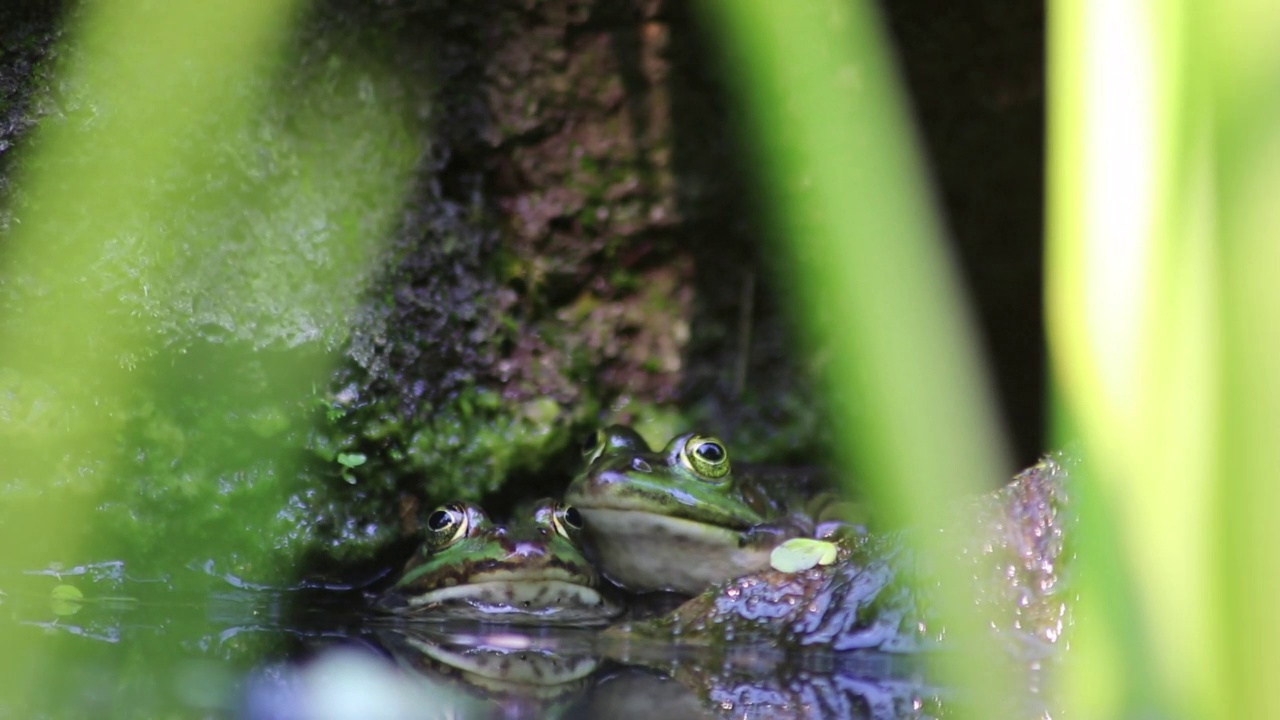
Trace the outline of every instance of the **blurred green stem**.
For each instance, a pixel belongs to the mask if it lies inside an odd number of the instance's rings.
[[[866,490],[893,521],[939,528],[964,496],[990,489],[1010,474],[1005,448],[965,301],[929,194],[900,89],[888,59],[884,33],[870,3],[827,0],[799,2],[745,1],[713,3],[706,17],[723,39],[731,77],[746,108],[755,158],[769,194],[772,228],[787,273],[784,287],[796,289],[793,307],[813,344],[830,352],[825,385],[839,429],[836,451],[844,468],[858,467]],[[1007,687],[990,641],[975,624],[968,592],[972,581],[948,555],[947,540],[934,532],[922,534],[944,586],[956,589],[947,595],[948,633],[963,649],[947,668],[970,689],[998,693]]]
[[[1215,539],[1209,546],[1218,568],[1211,580],[1219,603],[1211,618],[1222,632],[1222,661],[1214,666],[1219,687],[1213,708],[1224,717],[1280,717],[1280,697],[1274,682],[1280,675],[1280,619],[1275,608],[1280,592],[1280,554],[1276,550],[1276,515],[1280,507],[1280,291],[1275,275],[1280,269],[1280,109],[1280,4],[1266,0],[1234,0],[1196,6],[1195,24],[1203,52],[1196,55],[1198,75],[1209,74],[1214,83],[1206,97],[1214,111],[1215,207],[1220,225],[1216,286],[1222,295],[1217,306],[1222,356],[1216,387],[1221,399],[1221,419],[1215,439],[1219,443],[1215,485]]]
[[[1092,471],[1082,486],[1080,617],[1067,691],[1072,713],[1082,717],[1128,717],[1153,711],[1180,717],[1276,717],[1280,706],[1270,685],[1278,670],[1274,600],[1280,587],[1280,567],[1269,536],[1280,495],[1276,488],[1276,438],[1280,436],[1280,298],[1274,278],[1280,255],[1275,238],[1280,218],[1274,198],[1280,174],[1280,6],[1259,1],[1208,3],[1053,2],[1050,20],[1050,147],[1047,291],[1052,355],[1063,411],[1083,438]]]

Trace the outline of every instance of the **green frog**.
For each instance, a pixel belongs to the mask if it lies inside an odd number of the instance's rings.
[[[597,432],[594,444],[583,449],[589,467],[570,484],[564,500],[579,508],[598,564],[607,578],[632,592],[671,591],[689,595],[698,594],[717,582],[768,568],[771,550],[786,539],[814,534],[814,521],[806,514],[788,511],[786,500],[751,478],[733,474],[726,446],[717,438],[690,432],[676,437],[655,453],[633,429],[614,425]]]
[[[621,611],[599,591],[599,577],[581,552],[582,519],[576,508],[544,499],[518,521],[502,527],[493,523],[479,506],[458,501],[440,506],[426,518],[426,538],[394,587],[381,600],[379,606],[392,612],[434,619],[460,618],[522,624],[589,625],[605,624]]]

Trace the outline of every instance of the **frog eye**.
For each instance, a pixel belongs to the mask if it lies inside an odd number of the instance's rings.
[[[588,466],[601,457],[607,454],[611,456],[632,453],[648,453],[652,450],[640,434],[628,426],[615,424],[599,430],[583,439],[579,446]]]
[[[728,475],[730,471],[730,466],[727,449],[721,442],[713,437],[693,435],[686,442],[681,452],[681,461],[694,471],[697,475],[709,479],[719,479]]]
[[[553,527],[558,534],[568,539],[576,541],[579,533],[583,530],[583,523],[581,515],[577,508],[569,505],[557,505],[552,520]]]
[[[563,522],[572,528],[580,530],[583,526],[581,515],[577,508],[572,506],[566,506],[563,510]]]
[[[470,517],[464,506],[458,503],[451,503],[439,507],[428,516],[426,523],[428,534],[427,541],[433,550],[437,551],[449,547],[467,535],[470,529]]]
[[[580,449],[587,465],[589,465],[602,454],[606,448],[607,442],[607,438],[604,431],[599,429],[594,432],[584,437],[580,443]]]

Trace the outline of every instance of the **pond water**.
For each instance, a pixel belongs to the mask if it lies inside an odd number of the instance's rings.
[[[612,639],[593,629],[531,628],[475,623],[407,623],[370,612],[359,592],[315,587],[281,588],[252,587],[204,567],[190,567],[165,575],[135,576],[119,562],[3,573],[4,633],[38,652],[30,663],[20,663],[0,704],[0,717],[242,718],[257,720],[349,718],[655,718],[929,718],[941,714],[941,692],[929,684],[919,656],[870,652],[810,651],[790,654],[744,637],[723,652],[698,651]]]
[[[950,588],[939,586],[894,532],[842,538],[837,562],[802,570],[773,568],[734,579],[678,607],[653,594],[632,598],[625,624],[601,629],[522,627],[454,621],[412,621],[373,610],[369,599],[394,579],[388,568],[364,568],[360,588],[312,581],[288,587],[251,584],[209,562],[166,569],[118,562],[0,571],[0,718],[244,718],[248,720],[326,720],[332,718],[862,718],[889,719],[952,717],[979,701],[985,710],[974,717],[1051,718],[1051,674],[1066,648],[1063,638],[1073,625],[1069,532],[1063,466],[1048,458],[997,492],[974,500],[953,538],[956,562],[974,582]],[[945,590],[974,603],[984,633],[961,645],[952,626],[935,623],[930,609]],[[985,698],[946,687],[926,670],[932,656],[968,663]]]

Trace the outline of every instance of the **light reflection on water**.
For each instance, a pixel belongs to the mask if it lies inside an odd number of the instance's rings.
[[[258,675],[247,694],[246,716],[252,720],[293,720],[342,717],[467,718],[677,718],[784,717],[896,719],[930,717],[938,707],[935,690],[924,685],[911,659],[877,654],[850,654],[843,657],[821,652],[784,661],[748,647],[740,657],[711,658],[653,646],[636,653],[598,643],[598,631],[567,628],[524,628],[447,624],[422,624],[369,628],[358,645],[347,641],[329,647],[306,663],[277,667]]]
[[[48,571],[0,573],[4,616],[12,631],[42,634],[39,646],[58,663],[56,688],[22,708],[0,699],[0,717],[244,718],[248,720],[291,720],[341,718],[473,718],[608,717],[631,718],[826,717],[892,719],[934,716],[939,710],[938,691],[923,682],[917,659],[903,654],[811,652],[790,659],[768,646],[741,642],[730,651],[713,655],[651,643],[601,642],[598,630],[501,626],[472,623],[405,623],[368,612],[359,593],[304,588],[258,589],[236,587],[198,567],[163,576],[132,577],[120,563]]]

